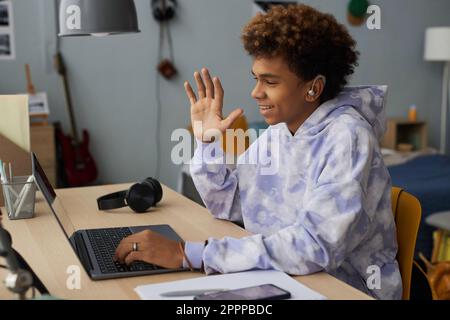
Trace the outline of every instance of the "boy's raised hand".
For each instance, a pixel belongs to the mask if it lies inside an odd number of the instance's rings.
[[[224,92],[220,80],[216,77],[212,80],[207,68],[202,68],[202,75],[196,71],[194,76],[198,92],[197,97],[188,81],[184,83],[185,90],[191,105],[191,119],[193,131],[196,138],[204,142],[211,142],[215,134],[219,131],[222,133],[227,129],[231,127],[235,120],[243,114],[243,110],[239,108],[234,110],[228,117],[224,119],[222,111],[223,107],[223,100]]]

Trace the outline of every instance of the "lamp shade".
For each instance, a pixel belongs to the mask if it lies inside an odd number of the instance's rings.
[[[434,27],[426,29],[425,46],[425,52],[424,56],[425,60],[432,61],[450,61],[450,27]]]
[[[61,0],[59,11],[59,25],[60,29],[59,36],[71,36],[104,35],[126,33],[134,33],[139,32],[136,10],[135,5],[133,0]]]

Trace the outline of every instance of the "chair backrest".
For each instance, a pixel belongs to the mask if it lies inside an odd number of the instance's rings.
[[[233,139],[232,143],[227,144],[226,136],[225,132],[221,137],[222,149],[227,153],[237,156],[244,152],[248,148],[250,144],[250,140],[248,136],[238,135],[235,133]],[[233,125],[229,128],[233,130],[242,129],[241,133],[245,133],[249,128],[249,126],[246,117],[243,115],[234,121]],[[193,129],[191,124],[187,128],[192,135],[193,133]]]
[[[249,146],[249,136],[239,135],[235,131],[233,139],[235,141],[228,141],[226,138],[226,134],[222,135],[221,139],[222,141],[222,147],[225,152],[237,156],[244,152]],[[232,130],[242,129],[241,134],[245,133],[249,129],[248,123],[246,117],[243,115],[236,120],[231,127]]]
[[[410,297],[411,279],[413,262],[416,240],[421,218],[421,206],[419,200],[400,188],[394,187],[392,189],[392,209],[396,225],[398,246],[397,261],[398,261],[403,285],[403,299],[408,301]]]

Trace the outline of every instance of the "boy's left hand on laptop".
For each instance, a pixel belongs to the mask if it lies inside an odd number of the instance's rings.
[[[145,230],[123,239],[118,246],[113,260],[129,265],[136,261],[140,261],[156,265],[165,268],[179,268],[183,266],[183,256],[179,249],[179,245],[178,242],[167,238],[156,232],[149,230]]]

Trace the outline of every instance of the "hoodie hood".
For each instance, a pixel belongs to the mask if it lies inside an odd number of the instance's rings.
[[[334,118],[333,113],[338,109],[351,107],[356,111],[372,126],[374,134],[380,142],[386,130],[387,119],[385,109],[387,90],[387,86],[381,85],[379,86],[353,86],[345,87],[337,97],[322,104],[317,109],[302,125],[299,129],[297,133],[314,133],[321,130],[326,124]]]

